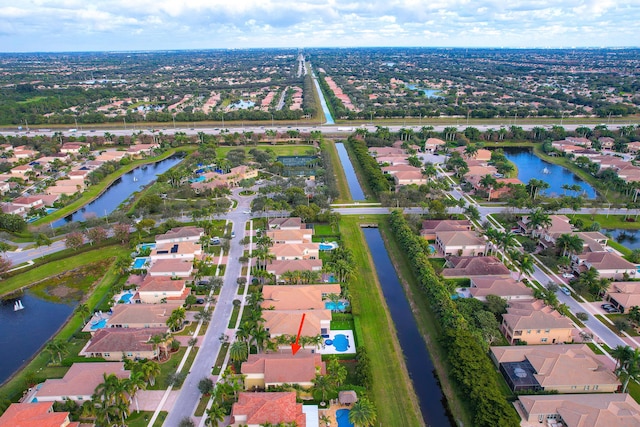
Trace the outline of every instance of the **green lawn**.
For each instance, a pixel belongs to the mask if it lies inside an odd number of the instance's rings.
[[[271,145],[270,144],[259,144],[256,146],[252,145],[242,146],[232,146],[216,147],[216,154],[219,156],[225,156],[230,150],[243,149],[247,153],[254,148],[262,150],[270,149],[278,156],[295,156],[306,155],[308,150],[314,150],[315,152],[313,145],[303,144]]]
[[[78,255],[48,263],[31,269],[26,269],[23,273],[7,278],[0,283],[0,296],[4,296],[21,288],[31,286],[33,283],[55,275],[87,264],[128,253],[127,249],[120,246],[108,246],[96,250],[84,252],[79,252]]]
[[[625,221],[625,216],[621,215],[591,214],[574,214],[569,216],[572,218],[580,218],[584,223],[585,228],[588,228],[593,222],[597,222],[601,228],[608,229],[628,229],[635,230],[640,229],[640,220],[630,221]],[[606,211],[606,207],[598,210],[602,211]],[[629,218],[636,218],[631,216]]]
[[[221,368],[227,353],[230,344],[227,342],[221,345],[219,352],[216,359],[212,373],[212,375],[219,375],[221,371]]]
[[[330,140],[325,140],[323,147],[327,150],[330,156],[330,160],[333,166],[334,174],[336,179],[336,183],[339,193],[339,198],[333,202],[335,203],[343,203],[351,201],[352,199],[344,171],[341,164],[338,154],[336,150],[334,141]]]
[[[404,362],[403,355],[395,331],[395,327],[387,309],[369,253],[361,231],[358,225],[358,219],[353,217],[342,217],[341,222],[342,238],[345,245],[353,251],[355,263],[357,267],[349,288],[352,295],[353,313],[361,327],[362,339],[369,355],[372,372],[372,398],[377,408],[379,425],[392,426],[419,426],[424,425],[416,396]]]
[[[152,416],[154,412],[147,411],[143,411],[136,413],[134,409],[126,420],[126,425],[129,427],[147,427],[148,423]],[[168,414],[168,411],[161,411],[153,425],[153,427],[161,427]]]
[[[184,356],[187,347],[181,347],[178,351],[174,353],[170,353],[170,359],[164,362],[159,364],[160,368],[160,374],[156,378],[155,384],[152,386],[148,386],[147,389],[152,390],[163,390],[169,387],[168,379],[171,374],[175,373],[177,368],[181,361]],[[183,372],[188,372],[188,368],[186,365],[184,369],[183,367]]]

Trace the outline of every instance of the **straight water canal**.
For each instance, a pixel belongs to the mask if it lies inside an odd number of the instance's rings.
[[[404,354],[408,371],[418,398],[423,418],[427,426],[437,427],[452,426],[452,422],[448,416],[446,408],[446,402],[435,374],[434,367],[424,340],[419,331],[409,303],[394,267],[389,257],[380,232],[377,228],[364,228],[363,232],[376,269],[383,293],[398,335],[399,342]]]

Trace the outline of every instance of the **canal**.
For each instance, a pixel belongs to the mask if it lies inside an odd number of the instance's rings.
[[[577,185],[581,188],[579,194],[591,199],[596,198],[596,191],[591,185],[582,180],[573,173],[561,166],[546,162],[538,157],[529,148],[513,147],[505,147],[504,153],[508,160],[514,163],[518,169],[518,174],[517,178],[526,185],[532,179],[538,179],[546,182],[550,187],[542,192],[546,195],[551,197],[564,195],[575,196],[576,192],[564,190],[562,185]]]
[[[335,124],[335,122],[328,107],[322,91],[319,84],[318,79],[314,71],[312,71],[312,75],[315,87],[319,97],[320,101],[326,120],[324,124],[331,125]]]
[[[119,205],[130,197],[135,192],[156,180],[158,175],[160,175],[179,163],[183,159],[179,157],[174,156],[151,164],[143,165],[123,175],[115,181],[97,198],[74,213],[52,223],[52,227],[58,227],[66,224],[70,222],[83,221],[91,217],[102,217],[107,215],[114,211]]]
[[[347,180],[348,185],[351,195],[351,199],[355,201],[361,201],[366,199],[363,191],[360,185],[356,174],[345,147],[343,143],[337,143],[335,144],[340,160],[341,164]]]
[[[395,270],[386,249],[379,230],[375,228],[364,228],[363,232],[376,269],[383,293],[398,335],[399,342],[404,354],[408,371],[418,398],[423,418],[427,426],[452,426],[453,424],[447,414],[445,399],[435,374],[434,367],[424,340],[419,331],[410,306]]]
[[[66,321],[73,311],[75,305],[50,302],[34,296],[28,292],[16,298],[2,300],[0,304],[0,351],[2,355],[2,363],[0,363],[0,384],[4,382],[38,351],[38,349],[51,339],[51,338]],[[18,298],[25,309],[14,311],[14,305]]]

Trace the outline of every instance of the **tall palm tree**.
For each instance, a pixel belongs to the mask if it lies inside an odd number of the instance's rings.
[[[221,406],[214,402],[211,407],[206,411],[207,417],[205,421],[206,426],[214,427],[218,427],[220,423],[224,420],[226,414],[224,410]]]
[[[562,248],[563,250],[562,256],[566,256],[568,254],[574,253],[576,254],[582,252],[583,246],[583,240],[576,234],[569,233],[565,233],[560,235],[556,240],[556,245]]]
[[[510,231],[499,232],[498,239],[498,245],[502,250],[505,254],[511,249],[515,247],[517,242],[515,234]]]
[[[553,223],[550,217],[542,208],[537,208],[531,212],[528,218],[529,222],[529,225],[533,231],[540,227],[544,229],[548,228]]]
[[[91,310],[89,308],[87,304],[81,304],[77,306],[76,310],[83,320],[83,325],[86,324],[86,318],[91,314]]]
[[[616,362],[615,369],[616,369],[627,361],[631,356],[633,350],[630,346],[626,345],[626,346],[619,345],[610,351],[611,356],[615,358]]]
[[[134,365],[134,371],[138,370],[142,375],[145,381],[147,381],[151,386],[155,386],[155,381],[158,375],[162,372],[158,363],[152,360],[144,360]]]
[[[133,372],[130,377],[126,381],[125,383],[130,399],[135,401],[136,408],[136,412],[139,413],[139,406],[137,396],[137,391],[146,389],[146,382],[142,373],[143,372]]]
[[[269,332],[261,325],[263,324],[258,324],[254,329],[252,335],[257,349],[259,353],[264,350],[266,343],[270,336]]]
[[[534,263],[532,257],[526,254],[522,256],[521,256],[519,260],[519,265],[521,272],[520,279],[522,279],[522,275],[526,274],[531,275],[535,271],[534,268]]]
[[[229,355],[230,359],[234,362],[242,362],[248,359],[248,343],[241,341],[236,341],[229,347]]]
[[[326,395],[334,391],[334,387],[327,377],[319,374],[316,374],[315,378],[312,380],[313,384],[313,388],[316,392],[321,394],[322,398],[322,402],[324,403],[326,399]]]
[[[354,403],[350,410],[349,415],[349,420],[354,426],[361,427],[368,427],[373,426],[377,418],[376,410],[374,404],[365,397],[360,397],[358,401]]]
[[[482,187],[486,189],[488,193],[488,197],[487,200],[489,201],[491,198],[491,193],[493,189],[497,187],[498,183],[496,179],[496,178],[489,174],[486,174],[480,179],[479,184]]]
[[[57,339],[48,342],[45,348],[46,351],[50,353],[53,360],[57,356],[59,363],[62,363],[62,356],[68,352],[67,344],[61,340]]]
[[[630,380],[638,380],[640,377],[640,349],[636,348],[633,352],[630,352],[627,358],[621,364],[616,370],[616,374],[618,378],[622,380],[623,384],[622,393],[626,392]]]

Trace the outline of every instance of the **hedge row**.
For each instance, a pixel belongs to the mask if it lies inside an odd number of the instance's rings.
[[[360,166],[362,171],[368,182],[369,189],[374,192],[376,196],[382,192],[389,191],[390,187],[389,182],[375,159],[369,153],[368,148],[365,142],[354,137],[350,136],[347,141],[351,148]]]
[[[427,242],[414,234],[406,220],[400,211],[393,211],[390,217],[390,225],[423,290],[428,296],[433,311],[436,315],[443,332],[442,341],[447,350],[451,375],[459,384],[464,395],[468,396],[474,412],[474,426],[480,427],[511,426],[519,426],[519,420],[513,408],[506,400],[501,391],[495,375],[495,369],[477,336],[462,315],[457,309],[445,285],[439,278],[430,264],[426,255],[428,253]]]

